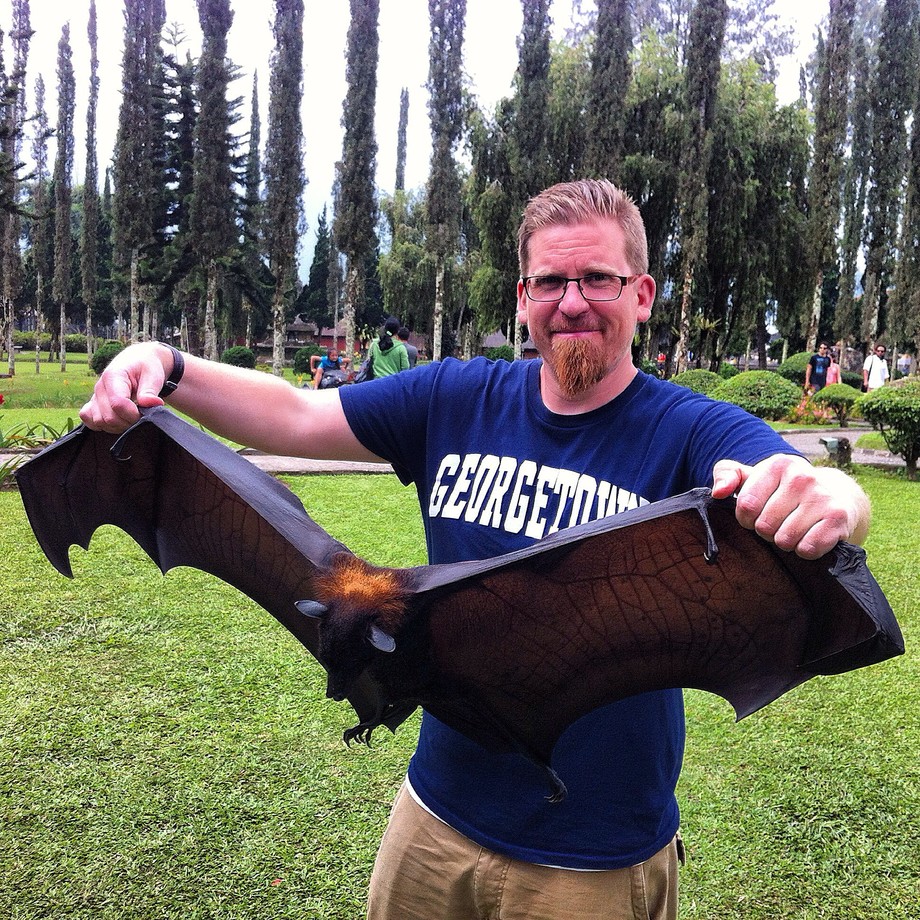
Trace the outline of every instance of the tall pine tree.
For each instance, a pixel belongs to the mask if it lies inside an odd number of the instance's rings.
[[[227,57],[227,37],[233,18],[228,0],[197,0],[199,18],[203,35],[202,51],[198,71],[199,114],[196,122],[193,194],[190,219],[193,245],[205,277],[204,357],[217,361],[220,353],[217,330],[217,318],[220,271],[236,241],[234,183],[231,161],[230,111],[228,107],[227,90],[230,79],[230,67]]]
[[[88,356],[92,356],[94,349],[93,323],[98,291],[99,208],[98,171],[96,144],[96,131],[98,96],[99,92],[97,19],[95,0],[90,0],[87,31],[90,54],[90,74],[86,129],[86,156],[83,192],[83,219],[81,231],[80,261],[82,285],[82,297],[86,312],[86,336]]]
[[[467,0],[429,0],[431,36],[429,47],[429,109],[432,139],[431,167],[428,183],[428,216],[427,247],[434,263],[435,285],[432,324],[432,360],[441,360],[443,325],[447,294],[447,268],[457,249],[460,217],[460,182],[453,153],[463,128],[462,85],[462,51]]]
[[[728,12],[726,0],[697,0],[690,19],[690,35],[686,67],[685,128],[685,144],[681,163],[680,200],[681,214],[682,282],[678,340],[676,352],[678,372],[688,369],[694,277],[702,265],[707,249],[708,217],[708,176],[712,146],[712,129],[714,121],[720,72],[720,58]]]
[[[815,113],[814,151],[808,189],[810,261],[813,279],[811,304],[805,327],[806,351],[816,350],[822,311],[822,301],[826,274],[836,274],[838,253],[837,238],[841,200],[841,179],[843,166],[853,22],[857,0],[830,0],[830,15],[828,36],[820,68]]]
[[[347,88],[342,120],[344,131],[339,197],[334,220],[334,237],[336,245],[347,259],[344,310],[346,353],[350,355],[354,352],[356,315],[364,300],[364,274],[366,264],[377,248],[376,224],[375,165],[377,149],[374,126],[379,48],[379,0],[350,0],[351,20],[348,32],[346,59],[346,76]]]
[[[55,217],[53,297],[59,309],[58,340],[61,372],[66,371],[66,344],[67,314],[72,292],[71,265],[72,242],[71,233],[72,177],[74,157],[74,132],[75,82],[72,60],[69,24],[65,24],[58,45],[57,71],[58,83],[58,113],[56,133],[56,153],[54,171]]]
[[[302,0],[276,0],[273,30],[275,40],[270,81],[269,119],[265,171],[266,198],[265,205],[265,235],[270,269],[274,279],[272,302],[273,340],[273,372],[280,376],[283,370],[285,329],[289,313],[297,294],[296,271],[297,242],[303,220],[302,199],[305,182],[302,163],[303,133],[300,109],[303,90],[303,24],[304,8]]]

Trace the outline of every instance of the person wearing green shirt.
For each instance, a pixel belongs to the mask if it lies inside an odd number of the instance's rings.
[[[399,328],[399,320],[391,316],[386,322],[384,329],[379,338],[371,344],[369,353],[371,358],[374,378],[390,376],[404,370],[409,370],[409,362],[407,350],[403,344],[394,338]]]

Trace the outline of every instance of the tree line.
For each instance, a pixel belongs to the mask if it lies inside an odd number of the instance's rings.
[[[777,67],[793,39],[766,0],[575,0],[572,25],[562,39],[551,38],[550,0],[523,0],[517,67],[510,95],[488,110],[472,95],[462,69],[466,0],[429,0],[428,116],[432,139],[428,180],[421,189],[404,187],[409,91],[402,92],[393,192],[377,191],[375,129],[379,0],[350,0],[342,152],[327,207],[317,218],[316,245],[306,284],[297,275],[298,240],[305,231],[302,104],[304,6],[302,0],[275,0],[266,141],[262,152],[259,85],[254,77],[248,115],[232,89],[239,72],[226,53],[233,15],[229,0],[196,0],[203,39],[199,57],[189,56],[179,29],[166,23],[165,0],[125,0],[121,103],[115,146],[100,189],[95,127],[98,87],[95,0],[88,0],[87,33],[90,50],[84,185],[73,189],[75,87],[68,26],[62,31],[56,68],[57,120],[49,123],[44,75],[35,77],[34,111],[25,111],[30,25],[29,0],[12,0],[11,56],[0,61],[0,230],[3,318],[11,366],[14,329],[50,330],[65,367],[65,329],[82,328],[92,352],[100,329],[125,340],[165,337],[213,359],[229,344],[271,340],[275,372],[283,367],[285,327],[296,315],[325,327],[344,321],[347,352],[389,313],[428,336],[432,357],[472,353],[478,334],[502,329],[520,353],[526,331],[515,322],[516,228],[526,199],[552,182],[589,176],[610,178],[629,191],[643,212],[659,300],[635,347],[637,360],[666,354],[670,371],[718,366],[725,356],[757,352],[764,367],[771,330],[778,330],[785,350],[814,349],[819,339],[861,349],[882,338],[893,355],[920,345],[920,89],[918,0],[831,0],[795,100],[781,105],[776,90]],[[56,153],[51,165],[46,148],[53,133]],[[29,168],[21,164],[29,140]]]

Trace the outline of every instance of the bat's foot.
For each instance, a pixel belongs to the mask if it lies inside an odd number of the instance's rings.
[[[548,802],[555,804],[559,803],[565,800],[567,796],[567,789],[565,785],[554,770],[547,765],[543,765],[543,768],[547,774],[553,793],[546,797]]]
[[[369,747],[373,730],[381,723],[375,722],[365,722],[348,729],[343,734],[343,739],[346,745],[350,745],[352,741],[356,741]]]

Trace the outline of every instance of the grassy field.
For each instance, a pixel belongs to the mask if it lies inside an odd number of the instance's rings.
[[[379,735],[372,750],[340,743],[351,710],[325,700],[322,670],[270,616],[210,577],[182,568],[164,578],[126,536],[108,527],[98,533],[88,554],[73,549],[74,582],[58,576],[39,553],[15,492],[0,492],[0,916],[7,918],[284,920],[362,917],[365,886],[390,805],[415,742],[416,717],[394,735]],[[813,920],[916,920],[920,894],[920,865],[916,853],[916,819],[920,812],[920,664],[914,650],[920,618],[916,523],[920,515],[920,488],[898,477],[867,469],[859,476],[874,500],[876,521],[868,546],[871,565],[902,622],[909,654],[863,672],[812,681],[736,726],[726,701],[698,692],[687,693],[689,741],[680,794],[690,859],[681,876],[684,920]],[[390,476],[297,477],[288,481],[321,524],[373,562],[406,565],[423,561],[423,537],[414,496]],[[378,524],[362,510],[382,504],[405,512]]]

